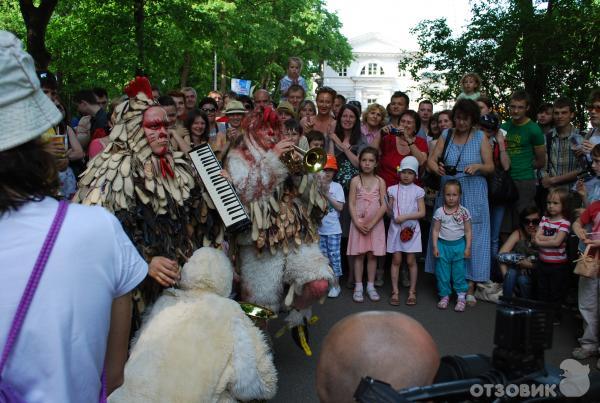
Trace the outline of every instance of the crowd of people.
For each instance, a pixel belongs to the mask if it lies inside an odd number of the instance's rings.
[[[476,73],[465,74],[453,110],[434,111],[432,101],[421,100],[413,111],[407,94],[396,90],[386,106],[374,103],[364,106],[327,87],[317,88],[314,101],[310,100],[300,58],[291,57],[275,98],[263,88],[249,96],[211,91],[202,99],[192,86],[164,92],[141,77],[133,81],[118,98],[110,100],[104,88],[83,89],[72,97],[79,117],[71,119],[54,75],[45,71],[34,74],[15,61],[28,58],[11,38],[0,55],[15,77],[3,76],[4,91],[28,107],[0,107],[0,113],[15,125],[0,136],[0,227],[0,260],[9,263],[2,280],[1,307],[15,307],[29,275],[20,269],[36,262],[28,246],[41,244],[61,200],[72,200],[56,249],[62,258],[79,260],[88,267],[84,276],[71,261],[72,273],[52,273],[62,259],[51,255],[42,282],[70,284],[63,301],[55,302],[53,316],[40,307],[29,312],[22,332],[35,336],[40,325],[53,330],[40,336],[64,347],[44,356],[35,337],[16,343],[14,354],[21,358],[7,361],[3,379],[23,390],[37,377],[44,378],[38,389],[64,397],[64,401],[90,400],[101,385],[108,394],[122,382],[133,305],[133,329],[140,327],[141,314],[168,287],[179,287],[182,268],[197,248],[211,246],[224,250],[235,263],[232,296],[277,312],[290,311],[286,320],[298,344],[310,355],[306,334],[311,318],[310,304],[323,296],[337,298],[342,292],[342,275],[355,303],[381,300],[377,288],[385,285],[389,271],[390,305],[401,305],[401,285],[407,288],[404,304],[417,305],[418,262],[437,278],[438,309],[447,309],[454,293],[457,313],[477,304],[476,286],[494,279],[503,283],[503,293],[548,302],[556,311],[557,322],[570,285],[577,280],[572,271],[577,251],[600,242],[600,90],[590,91],[587,108],[591,127],[582,132],[574,125],[574,102],[562,96],[532,112],[528,94],[520,89],[510,96],[507,122],[501,123],[497,106],[480,90],[481,80]],[[202,144],[209,144],[224,168],[220,175],[234,187],[252,222],[249,230],[237,235],[226,234],[208,194],[187,156]],[[582,360],[599,354],[599,279],[579,277],[578,302],[585,330],[573,357]],[[35,372],[27,362],[42,354],[46,362],[59,361],[71,380],[81,376],[98,381],[66,384],[58,372],[45,377]],[[322,172],[313,173],[301,150],[326,155]],[[8,334],[14,310],[0,308],[0,330]],[[59,305],[74,299],[83,302],[69,320]],[[72,356],[63,349],[84,339],[86,357]],[[319,394],[330,395],[338,385],[320,385]],[[492,190],[499,184],[512,190],[501,195]],[[88,284],[101,284],[92,294]]]

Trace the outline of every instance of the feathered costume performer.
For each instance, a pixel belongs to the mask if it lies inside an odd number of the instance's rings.
[[[308,355],[312,354],[306,342],[305,327],[310,314],[310,304],[324,295],[333,276],[327,260],[321,253],[318,244],[318,225],[327,208],[327,201],[319,191],[319,187],[313,173],[294,177],[290,175],[286,166],[280,159],[280,149],[275,145],[280,142],[281,123],[272,109],[268,108],[263,112],[256,111],[246,117],[243,124],[246,133],[240,144],[231,149],[226,159],[226,168],[243,204],[250,215],[253,225],[251,230],[239,235],[236,240],[240,267],[243,299],[268,308],[276,312],[293,308],[286,319],[294,337]]]
[[[180,268],[198,247],[222,241],[223,228],[210,199],[194,176],[195,172],[182,152],[171,152],[165,111],[154,102],[149,81],[143,77],[137,77],[124,89],[130,98],[116,108],[116,123],[110,134],[110,142],[103,152],[90,161],[87,170],[82,174],[74,201],[89,205],[100,205],[112,212],[119,218],[125,230],[147,262],[157,256],[162,256],[177,262]],[[139,311],[157,298],[162,288],[155,281],[147,278],[141,287],[143,304],[137,303]]]

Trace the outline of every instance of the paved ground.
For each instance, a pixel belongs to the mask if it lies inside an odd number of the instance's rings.
[[[385,287],[379,289],[382,298],[380,302],[374,303],[365,298],[366,302],[362,304],[354,303],[351,298],[351,291],[344,288],[341,296],[335,300],[329,299],[324,304],[315,306],[313,313],[319,316],[319,322],[311,328],[311,343],[314,355],[308,358],[293,342],[288,332],[280,338],[274,338],[275,361],[279,374],[278,395],[271,401],[284,403],[303,402],[317,402],[315,387],[315,370],[321,342],[331,326],[346,315],[367,310],[398,310],[411,316],[417,320],[428,330],[435,340],[442,355],[458,355],[479,353],[492,355],[496,305],[479,301],[476,307],[467,309],[464,313],[456,313],[451,310],[441,311],[436,308],[436,301],[434,277],[421,271],[418,288],[418,306],[410,307],[403,304],[398,307],[392,307],[387,303],[390,293],[389,278]],[[581,326],[572,314],[566,313],[560,326],[554,326],[554,340],[552,349],[546,352],[546,362],[557,367],[562,360],[570,357],[571,349],[577,345],[576,332]],[[272,336],[282,324],[278,319],[270,323],[269,330]],[[401,289],[402,302],[406,298],[407,289]],[[595,360],[591,359],[586,362],[595,370]]]

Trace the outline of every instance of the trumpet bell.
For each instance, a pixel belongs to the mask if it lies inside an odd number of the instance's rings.
[[[305,152],[303,160],[304,165],[305,169],[308,173],[313,173],[320,172],[324,167],[327,161],[327,155],[323,149],[319,147],[314,147]]]
[[[277,316],[273,311],[267,308],[248,302],[239,302],[239,304],[242,309],[247,316],[254,321],[261,320],[267,320],[272,319]]]

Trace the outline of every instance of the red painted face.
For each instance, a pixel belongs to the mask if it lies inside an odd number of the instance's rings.
[[[163,156],[169,151],[169,138],[167,114],[166,114],[165,110],[159,107],[151,107],[145,111],[142,124],[145,136],[154,154],[158,156]]]

